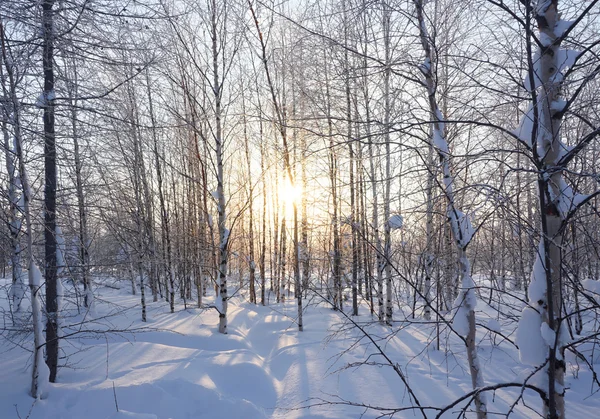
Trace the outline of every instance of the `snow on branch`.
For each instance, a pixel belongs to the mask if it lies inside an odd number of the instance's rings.
[[[475,230],[472,225],[470,216],[455,208],[450,207],[448,211],[448,216],[454,235],[459,246],[464,249],[469,243],[475,234]]]
[[[397,214],[391,216],[388,221],[388,225],[391,230],[395,230],[400,229],[403,227],[403,218],[401,215]]]
[[[466,337],[469,333],[470,329],[469,318],[469,312],[475,309],[477,303],[477,299],[474,291],[476,286],[471,276],[467,274],[463,278],[459,294],[454,302],[455,313],[453,318],[452,325],[456,332],[463,337]]]
[[[48,106],[50,102],[56,99],[56,95],[54,90],[52,90],[48,92],[43,92],[43,93],[39,95],[35,103],[35,106],[39,108],[44,108]]]

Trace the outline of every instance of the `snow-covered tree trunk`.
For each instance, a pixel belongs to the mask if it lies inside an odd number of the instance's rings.
[[[8,224],[10,236],[10,257],[12,272],[12,283],[10,291],[10,296],[13,312],[18,313],[26,290],[24,282],[24,277],[21,262],[21,249],[19,236],[21,231],[21,219],[19,214],[22,213],[21,203],[22,199],[19,194],[21,187],[18,170],[15,164],[15,152],[14,141],[11,137],[8,127],[11,110],[13,115],[18,111],[13,106],[9,106],[10,88],[4,84],[5,80],[2,61],[4,61],[2,55],[0,55],[0,79],[3,83],[2,87],[4,95],[7,99],[6,106],[3,106],[2,121],[2,128],[4,143],[4,147],[6,166],[8,177],[8,199],[9,203]],[[2,39],[0,41],[4,44],[3,34],[1,32]]]
[[[535,164],[538,170],[538,187],[541,222],[541,236],[528,290],[529,306],[524,308],[517,332],[521,361],[535,366],[546,365],[547,381],[547,397],[544,401],[544,416],[553,419],[565,419],[564,388],[565,361],[563,356],[567,333],[561,323],[562,298],[561,279],[562,260],[563,220],[576,208],[579,198],[566,183],[563,177],[563,170],[570,159],[577,153],[579,149],[569,150],[561,141],[560,129],[563,115],[568,105],[560,96],[565,69],[572,65],[579,53],[560,49],[564,31],[570,26],[570,22],[562,21],[557,9],[558,1],[545,0],[538,2],[532,10],[539,31],[538,38],[541,44],[535,53],[531,54],[531,40],[529,44],[529,72],[525,84],[532,97],[532,105],[523,118],[518,134],[521,140],[531,147]],[[527,14],[531,23],[531,15]]]
[[[211,26],[212,48],[212,66],[213,74],[212,87],[215,103],[214,102],[215,129],[214,134],[217,171],[217,199],[219,243],[219,296],[217,297],[220,301],[218,305],[219,309],[219,333],[227,334],[227,320],[228,298],[227,277],[228,261],[229,231],[226,226],[226,203],[224,187],[224,149],[222,129],[222,87],[219,69],[218,23],[217,0],[212,0],[211,5]]]
[[[421,44],[425,54],[425,61],[421,67],[427,89],[429,109],[432,120],[432,135],[429,143],[437,150],[442,171],[444,191],[447,202],[447,215],[458,256],[460,278],[461,282],[460,291],[455,303],[456,309],[453,325],[455,331],[465,339],[468,360],[473,389],[481,388],[484,383],[475,340],[476,333],[475,314],[474,310],[477,302],[474,282],[470,275],[470,263],[466,254],[466,249],[473,236],[474,232],[468,215],[463,213],[456,207],[454,192],[454,178],[450,168],[450,161],[449,146],[445,136],[444,117],[438,105],[436,97],[436,82],[434,78],[433,68],[434,58],[424,15],[423,0],[414,0]],[[485,394],[476,392],[474,399],[478,419],[487,418],[487,410]]]
[[[13,135],[14,139],[14,149],[18,170],[19,178],[22,189],[22,209],[25,220],[25,230],[27,251],[28,273],[29,286],[31,297],[33,332],[34,338],[32,368],[32,378],[30,392],[31,396],[37,399],[43,397],[45,384],[50,378],[50,371],[44,359],[43,349],[46,343],[43,332],[43,320],[41,304],[39,294],[43,281],[43,277],[34,260],[33,249],[33,235],[30,206],[31,198],[31,193],[26,172],[22,141],[19,102],[16,89],[16,79],[13,67],[7,59],[8,55],[8,47],[5,41],[4,26],[0,20],[0,42],[3,66],[6,70],[8,82],[8,88],[3,82],[2,87],[4,96],[8,98],[11,103]]]

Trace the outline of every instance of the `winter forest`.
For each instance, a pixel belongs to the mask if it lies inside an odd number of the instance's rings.
[[[0,0],[0,115],[2,160],[0,179],[0,417],[41,419],[332,418],[598,418],[600,407],[600,0],[39,0]]]

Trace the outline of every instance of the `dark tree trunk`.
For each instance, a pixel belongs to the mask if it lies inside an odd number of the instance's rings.
[[[46,299],[47,322],[46,327],[46,362],[50,371],[50,382],[56,382],[58,355],[58,327],[57,270],[56,212],[56,183],[57,179],[56,160],[54,101],[54,80],[53,57],[54,53],[53,12],[54,0],[44,0],[42,4],[43,46],[43,58],[44,90],[42,95],[44,138],[45,187],[44,192],[44,226]]]

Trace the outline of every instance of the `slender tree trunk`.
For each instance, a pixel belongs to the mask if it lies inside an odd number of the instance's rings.
[[[287,275],[287,228],[286,221],[287,217],[286,212],[286,208],[284,208],[281,226],[280,241],[280,253],[279,251],[280,259],[279,264],[281,268],[281,273],[278,287],[280,300],[285,302],[285,295]],[[285,201],[283,205],[286,205]]]
[[[262,190],[262,225],[261,229],[262,233],[261,238],[260,268],[261,284],[261,305],[265,306],[266,269],[266,260],[267,224],[267,190],[265,168],[265,150],[263,144],[263,128],[262,117],[259,122],[259,134],[261,154],[261,168]],[[259,100],[259,110],[262,114],[262,108]],[[272,277],[272,271],[271,273],[271,279]]]
[[[215,107],[215,131],[217,174],[217,192],[219,243],[219,297],[220,301],[219,314],[219,333],[227,334],[227,320],[228,298],[227,280],[228,258],[228,250],[230,233],[226,226],[226,204],[224,188],[224,150],[222,130],[222,98],[221,81],[219,73],[219,52],[217,34],[217,0],[212,0],[211,6],[211,24],[213,71],[212,89],[214,93]]]
[[[46,327],[46,362],[50,371],[49,382],[55,382],[57,373],[59,345],[58,338],[58,322],[57,267],[56,212],[57,169],[56,160],[55,123],[54,109],[55,105],[54,74],[54,13],[53,8],[55,0],[44,0],[41,4],[42,8],[44,88],[40,102],[43,109],[45,181],[44,196],[44,227],[45,261],[46,303],[47,320]]]
[[[371,131],[371,114],[368,70],[368,62],[366,55],[370,28],[367,16],[364,16],[362,31],[364,40],[363,52],[364,51],[362,80],[363,82],[363,94],[365,110],[365,117],[366,121],[365,128],[365,135],[367,139],[367,147],[369,159],[369,174],[371,186],[372,200],[371,228],[375,251],[375,276],[377,288],[377,314],[379,322],[384,322],[385,318],[385,310],[383,292],[383,271],[384,267],[383,252],[379,227],[379,205],[378,182],[376,167],[379,164],[375,160],[376,147],[378,155],[378,146],[373,144],[373,137]],[[371,283],[369,291],[372,311],[374,311],[373,292],[373,275],[371,275]]]
[[[23,190],[23,201],[22,208],[25,219],[25,228],[27,252],[29,288],[31,293],[32,319],[34,340],[32,366],[31,396],[37,399],[43,396],[44,382],[50,378],[50,371],[44,360],[43,349],[46,342],[44,338],[42,310],[39,294],[43,278],[35,263],[33,251],[33,234],[30,208],[31,192],[26,171],[21,132],[19,101],[17,95],[14,68],[8,60],[6,40],[3,25],[0,20],[0,42],[2,58],[0,65],[5,65],[8,81],[8,89],[2,84],[3,94],[11,101],[14,144],[14,149],[20,183]]]
[[[80,269],[85,293],[84,298],[84,306],[90,310],[93,306],[94,295],[91,282],[89,254],[89,239],[87,217],[87,210],[83,185],[83,180],[82,176],[83,164],[81,156],[77,123],[77,112],[76,99],[72,99],[71,108],[71,119],[74,150],[76,192],[77,196],[79,233],[78,251],[81,265]],[[74,65],[74,80],[71,91],[72,98],[78,97],[77,82],[77,69]]]
[[[576,315],[575,316],[575,330],[576,334],[580,335],[583,328],[583,321],[580,309],[579,295],[580,277],[580,271],[581,273],[580,264],[579,251],[577,237],[577,226],[574,221],[571,225],[572,235],[572,262],[573,270],[574,306]]]
[[[4,141],[4,145],[6,168],[8,176],[8,199],[9,203],[8,226],[10,234],[10,257],[12,272],[12,285],[10,291],[10,295],[12,307],[12,311],[16,313],[20,312],[21,303],[26,291],[22,269],[21,258],[21,249],[19,237],[21,229],[21,220],[18,214],[23,211],[19,203],[20,199],[18,192],[21,188],[20,175],[15,164],[16,156],[15,141],[11,140],[11,136],[9,132],[8,125],[10,111],[8,106],[8,100],[2,114],[2,129]],[[9,101],[12,95],[12,86],[7,87],[4,83],[5,79],[3,68],[4,52],[0,57],[0,79],[3,83],[2,87],[4,95]],[[0,32],[2,46],[4,49],[4,43],[3,32]],[[19,111],[13,106],[11,106],[14,115]],[[4,30],[0,21],[0,31]],[[6,70],[10,74],[12,70]],[[10,64],[6,63],[7,69]]]
[[[344,5],[344,44],[346,48],[344,50],[345,94],[346,104],[346,119],[347,131],[346,135],[349,152],[349,169],[350,203],[350,218],[352,258],[351,279],[352,277],[352,316],[358,316],[358,264],[359,258],[358,247],[359,249],[358,240],[356,208],[355,161],[354,149],[352,133],[353,128],[352,119],[352,114],[350,80],[351,76],[350,71],[350,65],[348,53],[348,34],[349,26],[347,14],[346,5]]]
[[[307,194],[308,184],[307,169],[308,147],[306,141],[306,135],[302,134],[301,141],[301,147],[302,151],[301,156],[302,193],[301,202],[301,227],[302,231],[301,236],[301,246],[300,246],[302,266],[302,287],[305,292],[305,296],[308,291],[310,284],[310,256],[308,241],[308,229],[309,231],[307,204]],[[301,104],[304,105],[304,97],[302,94],[301,99]],[[302,116],[304,115],[302,111]]]
[[[392,325],[393,309],[392,301],[393,289],[391,261],[391,245],[390,212],[391,172],[390,116],[391,112],[390,81],[391,70],[390,31],[390,26],[391,12],[388,4],[384,1],[383,22],[385,57],[384,82],[384,137],[386,153],[384,204],[384,259],[386,279],[386,323]]]
[[[529,302],[533,309],[526,306],[522,320],[526,318],[525,312],[533,310],[540,318],[558,336],[554,343],[548,347],[547,365],[548,383],[548,397],[544,404],[544,416],[550,419],[565,419],[564,388],[565,364],[563,343],[560,338],[562,312],[562,289],[561,285],[563,225],[563,217],[571,204],[566,195],[566,187],[561,170],[556,170],[561,159],[560,153],[565,147],[560,140],[560,133],[563,111],[552,106],[559,100],[563,77],[555,77],[561,73],[563,63],[559,61],[561,40],[555,32],[561,20],[557,9],[558,1],[538,2],[527,15],[528,28],[532,27],[532,11],[539,31],[539,38],[544,40],[544,47],[539,49],[539,61],[534,64],[531,43],[532,33],[527,33],[529,68],[528,83],[532,98],[533,130],[531,134],[533,155],[538,171],[539,206],[541,219],[542,235],[529,289]],[[528,339],[539,338],[528,336]]]
[[[433,206],[433,189],[435,177],[434,154],[433,144],[430,144],[428,150],[428,174],[426,196],[427,196],[426,223],[426,247],[423,256],[424,272],[425,276],[424,285],[424,295],[425,299],[424,318],[429,321],[431,318],[431,303],[430,299],[433,262],[434,261],[432,245],[433,246]]]
[[[325,77],[327,122],[329,143],[329,178],[330,182],[332,203],[331,202],[332,214],[332,219],[331,223],[333,236],[333,262],[332,266],[333,286],[333,304],[335,309],[343,310],[342,293],[341,250],[340,236],[338,214],[338,190],[337,186],[338,172],[338,166],[336,148],[333,133],[333,123],[331,111],[331,100],[329,74],[327,57],[324,57],[326,70],[324,75]]]
[[[127,85],[129,95],[131,118],[131,134],[134,148],[133,177],[134,194],[136,207],[135,218],[137,233],[136,265],[140,286],[140,300],[142,312],[142,321],[146,323],[146,306],[144,276],[145,275],[144,258],[146,252],[145,243],[145,218],[144,213],[145,207],[142,195],[142,175],[143,165],[142,160],[143,158],[138,129],[137,108],[135,102],[135,94],[132,87],[129,82]]]
[[[272,202],[273,224],[273,234],[272,241],[273,255],[271,260],[272,264],[271,289],[275,294],[277,304],[280,302],[280,282],[281,264],[279,263],[280,245],[280,241],[279,236],[280,232],[279,227],[280,220],[279,219],[279,176],[275,174],[274,190]]]
[[[249,253],[248,257],[249,269],[249,284],[250,302],[256,304],[255,277],[255,273],[256,269],[254,257],[254,217],[253,213],[254,193],[254,185],[252,179],[252,173],[250,153],[247,126],[245,100],[243,95],[242,97],[243,127],[244,134],[245,152],[247,165],[248,177],[247,181],[249,186],[248,195],[248,211],[249,215],[248,236]]]
[[[434,122],[430,145],[434,146],[439,156],[443,177],[444,191],[447,201],[447,214],[458,255],[461,283],[461,290],[456,302],[458,310],[455,316],[455,329],[465,338],[468,360],[473,389],[481,388],[484,383],[475,340],[476,332],[475,315],[474,308],[477,300],[474,289],[475,285],[470,275],[470,264],[466,254],[466,249],[472,237],[473,232],[467,215],[459,211],[456,207],[454,191],[454,178],[450,169],[450,159],[449,148],[446,138],[443,116],[436,99],[436,86],[433,75],[433,66],[435,62],[431,47],[423,10],[423,0],[414,0],[416,8],[421,43],[425,54],[425,63],[420,67],[426,81],[430,114]],[[475,405],[478,419],[487,419],[487,409],[485,395],[478,392],[474,397]],[[466,325],[456,323],[458,321],[466,322]]]

